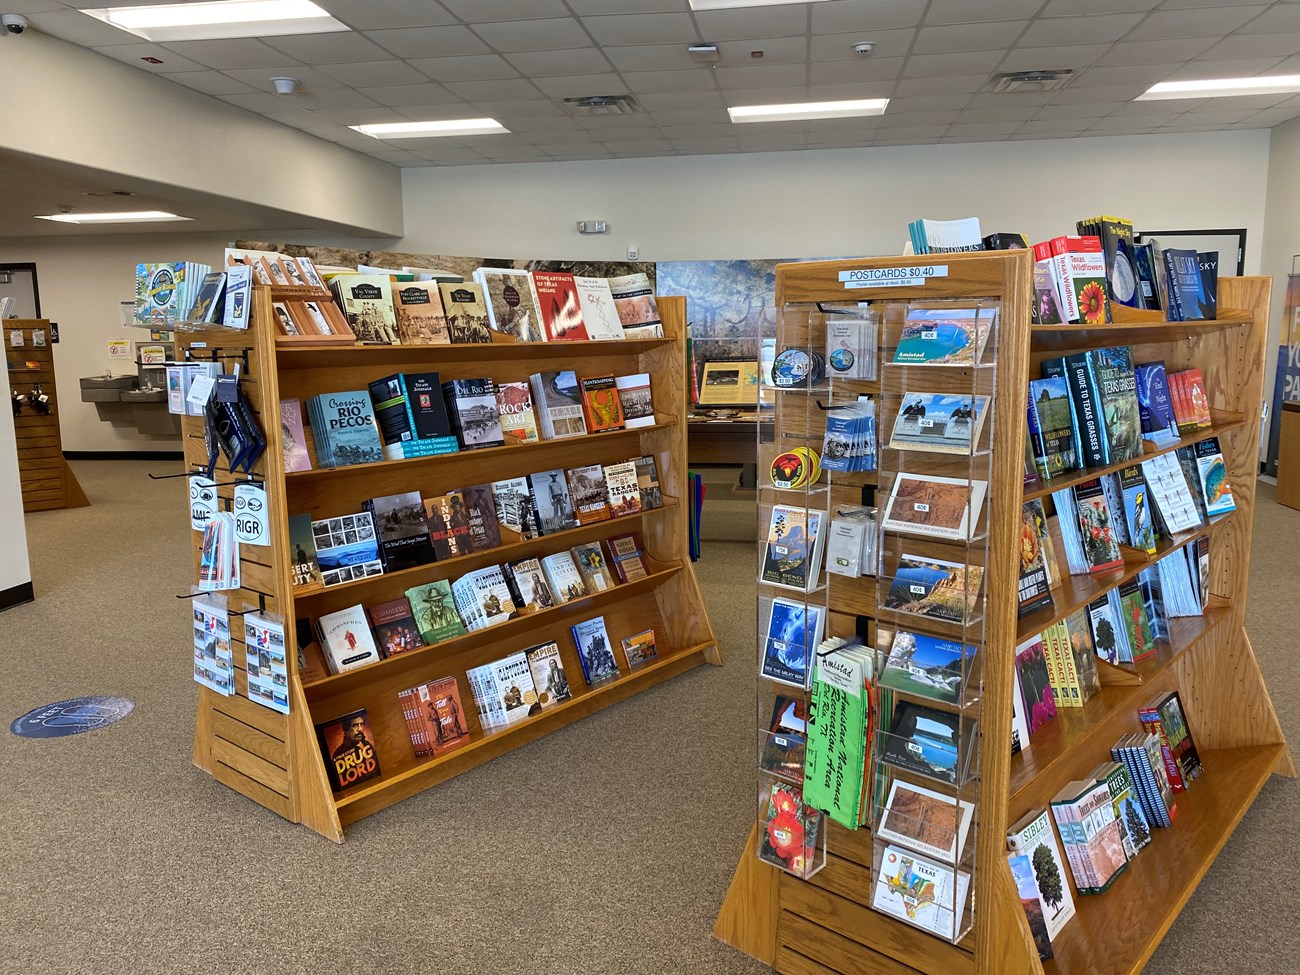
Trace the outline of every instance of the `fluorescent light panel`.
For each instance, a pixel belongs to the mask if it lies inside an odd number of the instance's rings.
[[[202,2],[86,9],[82,12],[113,26],[154,42],[253,37],[344,31],[350,29],[310,0],[217,0]]]
[[[353,125],[348,127],[376,139],[390,139],[436,137],[449,137],[509,133],[507,129],[491,117],[475,119],[458,119]]]
[[[851,100],[728,107],[732,123],[784,121],[876,116],[883,115],[889,103],[889,98]]]
[[[194,219],[162,211],[124,211],[112,213],[73,213],[45,215],[39,215],[35,218],[57,222],[77,224],[104,223],[122,223],[188,221]]]
[[[711,10],[778,5],[787,5],[797,1],[795,0],[688,0],[690,7],[694,10],[706,11]],[[802,2],[822,2],[822,0],[802,0]]]
[[[1162,82],[1154,85],[1135,100],[1167,100],[1264,94],[1280,94],[1300,91],[1300,75],[1287,75],[1244,78],[1212,79]]]

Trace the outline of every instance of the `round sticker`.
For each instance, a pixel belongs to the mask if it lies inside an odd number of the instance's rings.
[[[852,351],[845,349],[835,349],[830,355],[829,360],[832,367],[837,371],[842,372],[850,370],[853,366],[855,357]]]
[[[65,700],[32,710],[13,721],[10,729],[13,734],[29,738],[58,738],[91,731],[119,721],[133,711],[134,703],[127,698],[110,696],[90,696]]]

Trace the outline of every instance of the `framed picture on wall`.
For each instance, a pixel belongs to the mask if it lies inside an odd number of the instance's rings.
[[[701,367],[697,400],[697,405],[712,407],[757,407],[758,401],[759,366],[757,360],[744,358],[707,359]]]

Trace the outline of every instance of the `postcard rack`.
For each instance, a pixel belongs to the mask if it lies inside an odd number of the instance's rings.
[[[887,975],[1082,975],[1139,973],[1270,774],[1296,773],[1244,627],[1270,281],[1266,278],[1222,278],[1218,320],[1030,327],[1031,261],[1025,250],[780,265],[777,270],[777,348],[827,353],[826,319],[841,314],[877,315],[880,325],[879,379],[873,383],[829,379],[765,395],[775,400],[775,430],[760,448],[760,581],[774,504],[783,503],[803,516],[873,502],[879,519],[877,577],[820,576],[802,592],[759,585],[758,656],[762,668],[771,602],[779,596],[823,615],[826,636],[858,637],[875,652],[878,679],[889,655],[913,651],[899,633],[943,637],[961,648],[946,676],[958,687],[951,702],[936,705],[932,686],[919,696],[899,671],[879,685],[868,813],[861,828],[849,829],[812,809],[801,811],[806,849],[801,860],[777,861],[768,838],[773,777],[764,770],[775,694],[799,695],[760,677],[757,710],[760,764],[758,813],[715,925],[714,936],[787,975],[875,972]],[[1019,754],[1011,755],[1015,646],[1136,574],[1147,554],[1126,549],[1124,570],[1067,579],[1053,590],[1055,608],[1016,618],[1023,502],[1111,470],[1076,472],[1046,486],[1025,485],[1025,390],[1043,358],[1120,344],[1133,346],[1141,361],[1163,359],[1170,370],[1201,367],[1215,412],[1238,511],[1211,523],[1210,603],[1205,617],[1176,625],[1157,656],[1130,671],[1102,667],[1103,690],[1080,711],[1060,716]],[[1075,898],[1076,914],[1053,941],[1055,959],[1040,962],[1006,855],[1007,827],[1102,762],[1116,739],[1138,728],[1136,708],[1160,690],[1179,690],[1208,774],[1179,799],[1179,822],[1152,841],[1105,895]],[[971,804],[971,823],[963,838],[932,844],[932,859],[969,880],[955,887],[961,918],[938,934],[872,907],[874,891],[899,876],[897,863],[883,862],[893,835],[919,832],[881,821],[887,790],[901,781]],[[876,475],[832,473],[791,493],[772,485],[771,460],[799,444],[821,449],[826,407],[848,402],[862,392],[876,399],[879,460]],[[946,304],[997,310],[976,368],[896,365],[906,310]],[[917,391],[987,398],[987,413],[964,454],[909,450],[908,427],[893,422]],[[906,771],[896,757],[915,737],[892,741],[889,723],[914,700],[944,712],[957,743],[957,781],[936,784],[937,761]],[[899,571],[940,561],[969,567],[960,588],[971,590],[970,571],[981,568],[982,584],[953,621],[917,616],[900,602]],[[909,528],[907,506],[943,503],[951,482],[974,485],[968,526],[953,539],[919,536]]]
[[[259,606],[284,617],[291,640],[295,623],[357,603],[368,605],[400,597],[407,588],[493,564],[630,531],[641,535],[649,576],[518,620],[305,684],[296,653],[287,653],[289,714],[278,714],[249,700],[239,635],[232,633],[236,694],[228,696],[200,687],[193,761],[214,778],[283,817],[341,843],[347,825],[701,664],[722,662],[688,554],[686,437],[685,298],[659,299],[665,337],[618,341],[420,346],[290,346],[277,335],[272,303],[297,297],[296,289],[256,286],[248,331],[212,329],[179,333],[179,344],[187,357],[240,363],[242,388],[267,437],[267,449],[250,474],[267,485],[271,546],[241,548],[241,590],[227,594],[232,613]],[[288,473],[283,462],[280,400],[358,387],[397,371],[438,371],[444,380],[486,375],[501,381],[523,379],[533,372],[568,368],[591,374],[649,372],[657,422],[650,427],[436,456]],[[542,538],[327,588],[293,586],[287,518],[303,511],[322,519],[358,511],[365,499],[413,489],[436,493],[551,468],[615,462],[648,453],[656,456],[664,506],[573,530],[552,542]],[[414,756],[397,694],[424,681],[455,675],[467,699],[466,670],[551,638],[558,641],[574,699],[489,734],[469,707],[470,742],[434,758]],[[613,639],[653,627],[658,657],[614,681],[587,688],[569,633],[570,625],[603,614]],[[360,708],[368,710],[382,775],[348,790],[332,793],[314,726]],[[206,463],[202,418],[183,419],[186,465],[192,471]],[[228,508],[235,480],[218,464],[218,494]],[[196,574],[201,537],[194,534]]]

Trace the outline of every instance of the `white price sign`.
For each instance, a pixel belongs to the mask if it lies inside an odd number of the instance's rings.
[[[913,287],[922,286],[930,279],[948,276],[948,265],[931,265],[923,266],[888,268],[856,269],[839,272],[838,279],[846,289],[894,287]]]

